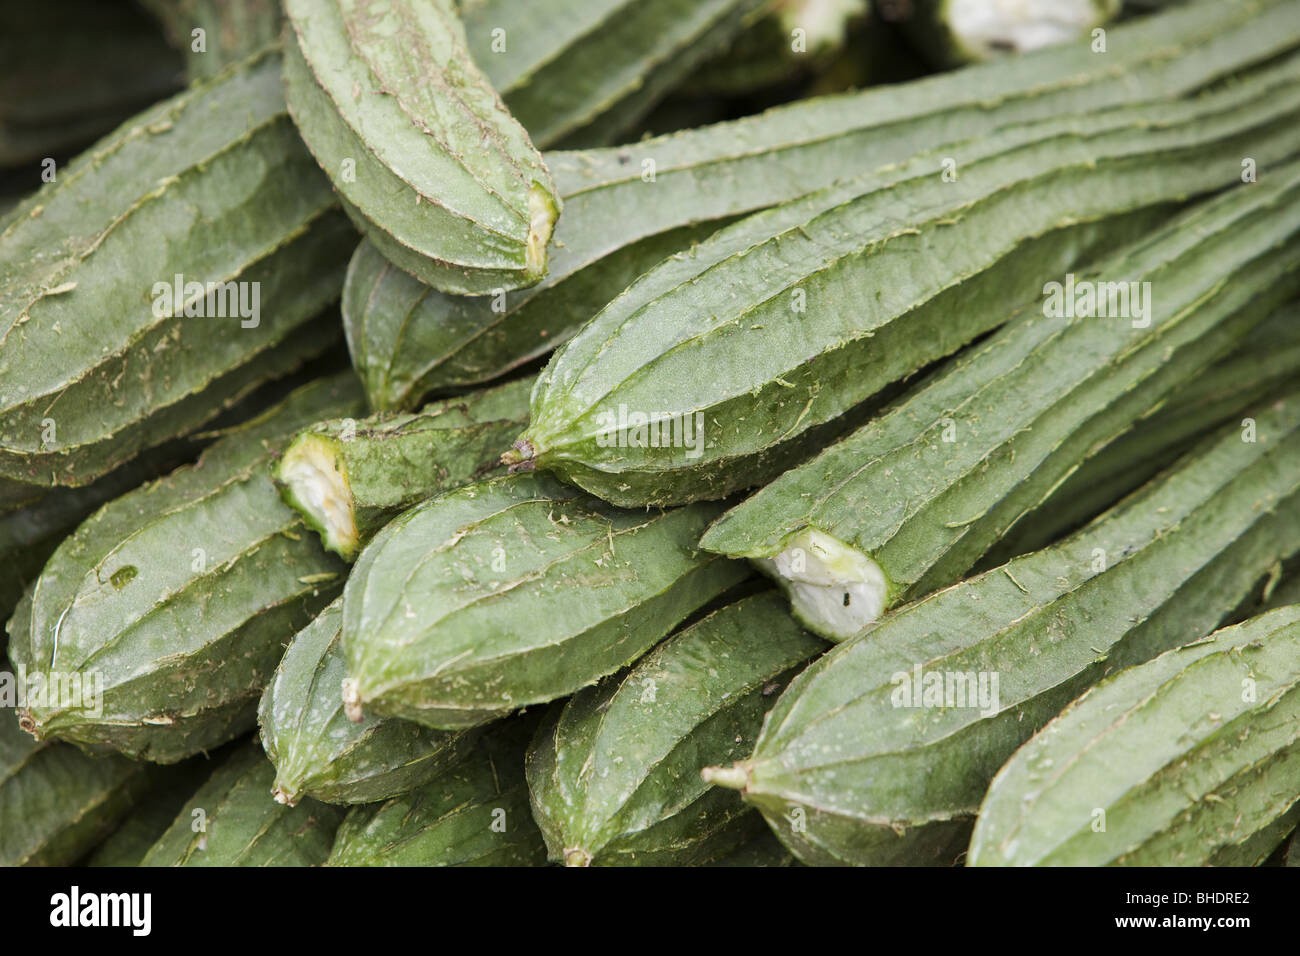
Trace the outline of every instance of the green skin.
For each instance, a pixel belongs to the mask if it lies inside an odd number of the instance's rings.
[[[459,7],[471,56],[537,145],[605,145],[619,140],[667,93],[676,87],[695,66],[729,45],[764,0],[534,0],[522,4],[510,0],[470,0]],[[507,41],[503,52],[494,30],[504,30]]]
[[[38,865],[65,866],[75,863],[129,813],[133,805],[150,790],[157,776],[156,768],[115,756],[100,758],[89,757],[71,745],[48,741],[38,742],[22,730],[12,713],[0,713],[0,866]],[[11,635],[24,629],[30,612],[30,600],[25,595],[9,624]],[[0,656],[0,667],[9,672],[13,669]]]
[[[140,800],[148,798],[156,768],[119,757],[89,757],[68,744],[49,742],[39,743],[19,729],[11,714],[5,714],[1,731],[5,765],[0,785],[0,807],[6,815],[0,838],[0,863],[6,866],[34,865],[71,866],[100,841]]]
[[[469,728],[520,707],[561,698],[631,663],[693,612],[748,575],[745,564],[711,558],[695,549],[699,534],[717,512],[709,505],[662,513],[619,511],[546,477],[511,476],[466,486],[413,507],[391,523],[361,552],[345,587],[343,633],[350,687],[344,693],[352,718],[371,713],[407,719],[438,729]],[[419,615],[404,612],[406,606],[426,609]]]
[[[1178,387],[1202,378],[1211,364],[1247,337],[1271,309],[1300,292],[1300,163],[1278,169],[1267,184],[1235,189],[1170,221],[1129,248],[1106,257],[1079,277],[1080,283],[1117,281],[1147,283],[1152,292],[1147,327],[1134,327],[1131,317],[1045,315],[1041,293],[992,338],[959,358],[863,428],[768,485],[722,517],[703,537],[701,547],[735,557],[770,558],[789,547],[790,540],[807,528],[816,528],[875,561],[893,587],[893,602],[915,598],[960,579],[1030,509],[1042,503],[1091,452],[1116,438]],[[871,619],[860,617],[849,631],[831,632],[826,621],[805,617],[806,625],[832,639],[845,639]]]
[[[471,59],[451,0],[334,0],[286,0],[285,97],[304,140],[332,180],[352,220],[389,259],[435,287],[460,294],[482,295],[533,284],[546,274],[548,242],[559,211],[556,188],[539,153]]]
[[[276,802],[268,796],[275,771],[257,742],[248,742],[232,750],[176,815],[170,826],[149,849],[138,865],[148,867],[177,866],[319,866],[328,858],[336,831],[343,818],[343,810],[307,799],[294,808]]]
[[[259,709],[260,737],[276,770],[273,794],[277,800],[293,805],[307,796],[332,804],[372,803],[419,787],[465,756],[477,736],[475,731],[449,732],[432,730],[405,721],[368,716],[357,724],[346,719],[340,689],[346,675],[341,644],[342,600],[337,598],[292,640],[264,694]]]
[[[901,341],[870,367],[872,374],[856,380],[838,379],[847,388],[858,387],[866,398],[802,430],[797,412],[791,424],[756,434],[751,420],[719,413],[685,412],[679,420],[698,423],[704,415],[705,429],[692,432],[705,435],[702,457],[694,447],[609,448],[616,442],[608,437],[586,435],[582,442],[609,467],[608,472],[565,459],[556,463],[555,455],[539,454],[530,428],[501,459],[515,470],[551,469],[566,480],[622,507],[642,507],[649,501],[667,504],[724,498],[741,489],[764,484],[869,420],[883,395],[910,374],[915,348]],[[1024,260],[1008,257],[975,280],[939,297],[911,316],[911,334],[943,353],[960,347],[960,327],[947,319],[952,315],[990,315],[1002,305],[1009,282],[1027,297],[1034,282]],[[1057,230],[1036,244],[1032,257],[1047,274],[1063,272],[1107,247],[1133,239],[1166,215],[1163,206],[1105,220]],[[783,386],[758,412],[778,420],[791,417],[791,404]],[[588,411],[597,431],[617,419],[616,405],[608,398],[604,411]],[[762,443],[756,452],[720,453],[729,443]],[[555,356],[534,393],[534,415],[548,375],[561,356]],[[800,411],[809,408],[819,390],[808,386],[813,399],[800,405]],[[876,391],[862,385],[865,381],[879,382]]]
[[[193,456],[199,444],[197,439],[190,438],[167,443],[132,461],[85,487],[53,489],[25,507],[0,515],[0,557],[12,570],[0,580],[0,621],[8,619],[25,587],[37,578],[49,557],[67,534],[102,505],[147,481],[160,476]]]
[[[293,369],[334,343],[330,322],[310,323],[338,294],[355,237],[285,111],[280,85],[280,57],[270,50],[145,111],[88,150],[20,206],[0,236],[0,326],[8,332],[0,342],[0,477],[47,485],[86,485],[142,451],[204,424],[259,384]],[[186,283],[238,282],[247,319],[221,299],[226,316],[173,314],[156,286],[180,274]],[[95,335],[61,334],[61,330],[80,328],[93,304]],[[251,315],[253,288],[266,314]]]
[[[700,226],[675,229],[631,243],[570,275],[565,271],[575,247],[567,240],[558,240],[548,277],[534,286],[508,295],[502,312],[494,311],[495,298],[443,295],[392,264],[367,240],[358,245],[349,267],[342,306],[344,324],[355,366],[364,383],[372,406],[381,410],[413,408],[423,396],[473,386],[503,376],[551,351],[578,329],[596,304],[606,303],[657,262],[709,234],[717,225],[713,220]]]
[[[227,741],[252,727],[260,691],[278,664],[285,642],[339,592],[345,565],[325,552],[294,511],[282,503],[268,475],[273,454],[302,426],[325,417],[359,413],[364,405],[354,376],[344,373],[298,389],[278,405],[210,446],[196,463],[111,501],[84,522],[55,552],[35,585],[30,629],[12,635],[10,654],[32,674],[97,675],[102,691],[99,715],[65,701],[44,701],[29,707],[22,716],[35,735],[71,740],[90,750],[115,751],[159,762],[174,762]]]
[[[1218,867],[1232,866],[1237,867],[1263,865],[1273,853],[1277,852],[1286,835],[1294,831],[1300,822],[1300,804],[1293,804],[1289,811],[1279,816],[1269,825],[1257,830],[1248,838],[1240,843],[1229,843],[1214,854],[1208,865]]]
[[[185,54],[187,78],[192,82],[213,77],[228,65],[278,41],[283,17],[279,0],[139,0],[162,25],[171,44]],[[195,51],[193,32],[196,28],[204,31],[204,51]]]
[[[467,759],[447,769],[421,788],[383,802],[352,808],[339,829],[327,866],[540,866],[546,864],[546,846],[531,816],[523,770],[525,744],[537,721],[530,718],[513,718],[492,727]]]
[[[1300,573],[1296,573],[1296,569],[1292,569],[1279,581],[1274,581],[1271,589],[1267,590],[1264,596],[1264,609],[1270,610],[1293,604],[1300,604]]]
[[[84,861],[84,865],[95,867],[134,867],[139,865],[149,850],[168,829],[187,802],[210,775],[213,764],[209,755],[199,755],[173,767],[159,769],[158,785],[149,791],[143,800],[138,800],[128,814]]]
[[[1234,353],[1166,397],[1157,409],[1128,432],[1087,460],[1040,505],[1017,521],[997,545],[976,566],[981,569],[1000,565],[1016,556],[1041,548],[1078,526],[1141,485],[1185,452],[1200,435],[1231,420],[1240,422],[1243,417],[1251,417],[1275,395],[1285,393],[1300,374],[1300,306],[1291,305],[1283,309],[1254,329]]]
[[[766,710],[795,671],[825,646],[801,630],[771,591],[742,600],[712,614],[661,644],[625,672],[584,690],[551,709],[528,753],[527,772],[534,816],[546,839],[550,860],[571,865],[698,865],[732,852],[761,824],[734,793],[709,787],[699,776],[705,766],[746,756],[757,736]]]
[[[940,156],[925,156],[745,219],[699,244],[693,255],[664,261],[603,310],[555,355],[534,391],[531,423],[508,458],[513,464],[547,469],[616,505],[668,504],[721,497],[762,479],[764,462],[785,441],[834,418],[879,390],[1004,321],[1006,295],[1027,299],[1042,286],[1042,276],[1061,273],[1047,253],[1069,223],[1115,223],[1115,217],[1238,180],[1243,147],[1283,160],[1300,147],[1294,113],[1300,106],[1300,57],[1294,56],[1220,92],[1184,101],[1016,127],[948,151],[961,159],[958,180],[943,182]],[[705,448],[680,442],[663,447],[610,440],[608,431],[624,409],[709,424]],[[943,264],[917,274],[910,264],[919,259]],[[847,317],[833,303],[867,303]],[[1164,173],[1179,169],[1176,186]]]
[[[286,502],[302,513],[309,526],[319,533],[325,548],[351,562],[376,532],[405,509],[432,496],[486,477],[499,468],[499,448],[527,422],[531,377],[429,405],[414,414],[378,414],[364,419],[321,422],[296,437],[276,466],[275,477]]]
[[[1019,750],[998,773],[982,803],[966,863],[973,866],[1112,865],[1152,866],[1259,865],[1300,815],[1295,795],[1300,792],[1300,607],[1290,606],[1265,614],[1110,677],[1081,696]],[[1106,814],[1104,831],[1094,826],[1099,808]]]
[[[991,778],[1015,750],[1078,695],[1104,677],[1212,631],[1300,541],[1300,396],[1294,394],[1259,414],[1256,443],[1243,442],[1236,426],[1213,436],[1166,474],[1071,538],[932,595],[896,612],[818,660],[794,680],[770,713],[751,759],[714,773],[715,782],[738,788],[762,812],[783,842],[804,862],[814,864],[950,863],[963,846]],[[961,673],[999,675],[998,695],[955,707],[922,696],[919,709],[899,695],[914,686],[917,665],[927,675]]]
[[[662,258],[686,250],[728,218],[785,201],[945,143],[985,136],[998,126],[1185,94],[1294,46],[1300,38],[1300,23],[1292,6],[1231,0],[1192,7],[1116,28],[1105,58],[1084,50],[1052,50],[878,90],[801,101],[748,118],[604,150],[546,153],[567,213],[558,223],[548,276],[534,287],[497,299],[441,295],[392,265],[365,242],[352,261],[343,309],[354,360],[374,407],[412,409],[430,392],[482,382],[541,355],[568,339],[591,315]],[[647,159],[655,162],[653,182],[642,180]],[[513,11],[541,5],[510,5]]]
[[[8,516],[14,512],[23,510],[34,503],[39,501],[46,494],[46,489],[40,485],[0,478],[0,515]]]
[[[697,106],[704,100],[715,101],[731,97],[752,96],[802,78],[808,69],[819,70],[844,50],[844,30],[833,38],[826,36],[822,44],[811,43],[811,53],[795,53],[791,48],[791,35],[773,9],[768,12],[742,33],[727,49],[705,62],[685,80],[676,100],[669,100],[667,108]],[[647,123],[653,123],[662,113],[651,113]],[[674,128],[686,128],[703,124],[685,124]]]

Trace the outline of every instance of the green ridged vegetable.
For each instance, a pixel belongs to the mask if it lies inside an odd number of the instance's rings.
[[[334,184],[355,223],[388,259],[434,287],[461,294],[482,294],[534,284],[547,273],[547,246],[560,209],[556,187],[539,153],[472,60],[451,0],[286,0],[285,99],[306,142]]]
[[[966,862],[972,866],[1149,866],[1258,865],[1276,849],[1281,832],[1261,843],[1253,838],[1282,824],[1286,833],[1300,816],[1300,606],[1267,613],[1118,673],[1087,691],[1016,752],[995,776],[982,803]]]
[[[38,865],[64,866],[73,864],[105,836],[130,812],[132,805],[158,781],[158,768],[117,757],[90,758],[71,745],[49,741],[38,742],[22,730],[13,713],[0,712],[0,866]],[[22,671],[13,669],[0,654],[0,693],[5,697],[3,711],[9,711],[22,689]],[[23,596],[7,626],[10,635],[25,630],[30,623],[30,591]]]
[[[6,515],[39,501],[46,494],[46,489],[39,485],[0,478],[0,515]]]
[[[1122,0],[907,0],[897,21],[921,50],[938,66],[954,66],[1066,44],[1094,50],[1094,30],[1105,25],[1119,13]],[[1108,47],[1108,43],[1096,53],[1101,56]]]
[[[138,865],[148,867],[185,866],[318,866],[328,858],[336,831],[344,815],[341,809],[307,799],[293,808],[276,802],[269,794],[275,770],[257,743],[249,742],[233,749],[178,813],[164,834],[150,848]]]
[[[1250,865],[1247,860],[1265,860],[1278,849],[1288,833],[1292,831],[1300,821],[1300,804],[1296,804],[1287,812],[1240,843],[1229,844],[1212,856],[1208,865],[1215,867]]]
[[[767,709],[800,666],[824,649],[824,644],[802,631],[785,610],[779,596],[771,592],[750,597],[719,610],[664,642],[627,671],[584,690],[551,709],[528,753],[527,774],[534,816],[545,837],[551,860],[569,865],[695,865],[719,858],[740,846],[758,823],[736,794],[707,786],[700,778],[702,768],[749,754]]]
[[[33,865],[70,866],[107,834],[138,800],[147,797],[156,768],[119,757],[90,757],[68,744],[35,741],[19,728],[12,714],[0,714],[0,862],[6,866]]]
[[[0,477],[47,485],[84,486],[141,451],[205,423],[258,384],[289,371],[334,343],[332,323],[308,321],[338,295],[355,234],[337,210],[331,190],[298,137],[283,106],[279,56],[268,51],[143,112],[86,152],[19,207],[0,234]],[[206,283],[226,283],[205,298]],[[175,295],[176,276],[182,277],[181,300]]]
[[[53,554],[35,585],[30,630],[11,635],[10,657],[33,673],[98,676],[103,688],[102,713],[97,716],[72,707],[31,706],[22,717],[37,736],[70,740],[95,751],[116,751],[163,763],[174,762],[229,740],[253,727],[258,699],[286,644],[342,587],[345,565],[324,551],[296,512],[282,502],[268,474],[274,454],[299,429],[322,418],[360,412],[363,403],[354,376],[349,371],[295,390],[284,402],[212,444],[195,463],[110,502],[85,521]]]
[[[990,339],[961,356],[867,425],[768,485],[714,523],[700,546],[729,556],[751,558],[782,586],[804,626],[834,641],[848,638],[893,605],[958,581],[1028,511],[1045,501],[1091,452],[1116,438],[1178,386],[1196,380],[1276,308],[1300,291],[1300,162],[1271,171],[1261,183],[1240,186],[1179,216],[1141,240],[1057,285],[1056,296],[1099,289],[1098,307],[1053,307],[1048,286]],[[1123,294],[1108,304],[1106,286]]]
[[[1240,422],[1300,380],[1300,305],[1294,304],[1282,309],[1248,334],[1237,350],[1202,375],[1185,383],[1124,435],[1082,463],[1041,505],[1022,517],[976,567],[997,567],[1014,557],[1043,547],[1087,521],[1151,478],[1193,445],[1202,434],[1230,420]]]
[[[540,866],[546,864],[546,847],[530,812],[523,766],[527,734],[537,723],[530,718],[514,718],[490,729],[467,759],[451,767],[420,788],[387,801],[352,808],[339,829],[327,866]]]
[[[126,4],[112,4],[99,0],[60,0],[57,7],[14,0],[3,3],[4,30],[0,39],[0,147],[0,168],[29,164],[34,168],[30,183],[38,183],[44,158],[61,160],[67,152],[78,149],[106,133],[135,112],[176,91],[181,64],[149,19]]]
[[[473,484],[417,505],[392,522],[363,550],[345,587],[343,632],[349,684],[345,697],[350,717],[372,712],[446,730],[470,727],[522,707],[561,698],[631,663],[694,611],[746,576],[745,566],[697,552],[697,537],[718,511],[709,505],[666,512],[622,512],[545,477],[520,475]]]
[[[1184,384],[1139,424],[1139,428],[1124,437],[1123,442],[1166,445],[1175,445],[1197,433],[1196,422],[1203,431],[1269,395],[1277,392],[1300,371],[1300,302],[1291,302],[1250,332],[1234,351],[1197,380]]]
[[[565,264],[581,240],[557,239],[549,276],[538,285],[509,294],[504,301],[504,312],[493,312],[494,299],[443,295],[389,263],[371,243],[362,241],[351,260],[344,288],[344,325],[354,365],[365,384],[371,406],[381,410],[410,409],[430,392],[446,392],[487,382],[547,353],[576,330],[575,317],[588,315],[593,305],[607,302],[654,264],[711,233],[717,224],[711,221],[699,227],[683,227],[635,241],[568,275]],[[582,233],[590,237],[596,226],[589,218]]]
[[[962,582],[888,615],[816,661],[793,681],[770,712],[751,759],[709,772],[713,782],[742,790],[785,844],[806,864],[950,863],[966,842],[977,809],[997,769],[1045,723],[1100,678],[1210,633],[1277,563],[1300,548],[1300,394],[1260,413],[1255,442],[1246,442],[1235,426],[1215,434],[1168,472],[1063,542]]]
[[[799,4],[769,4],[764,14],[748,27],[726,48],[705,62],[687,77],[676,92],[660,109],[649,114],[645,122],[650,129],[658,129],[657,123],[669,109],[698,109],[707,114],[716,111],[725,116],[725,98],[753,96],[784,84],[793,84],[803,76],[805,69],[824,65],[843,49],[846,33],[840,14],[849,15],[848,8],[842,11],[832,4],[823,17],[820,2],[813,0],[818,9],[814,11],[807,47],[800,53],[794,52],[791,31],[784,26],[785,12]],[[848,0],[848,7],[858,7],[858,13],[865,13],[868,0]],[[683,129],[704,125],[700,123],[680,123],[675,128]]]
[[[526,0],[461,0],[459,5],[470,52],[515,117],[540,147],[563,140],[572,145],[605,145],[627,131],[698,64],[729,44],[766,0]]]
[[[226,66],[278,41],[283,14],[278,0],[140,0],[141,4],[161,23],[171,44],[185,54],[186,74],[191,81],[211,78]]]
[[[149,850],[169,828],[180,811],[209,776],[213,764],[207,755],[192,758],[163,772],[157,785],[138,801],[129,813],[80,865],[95,867],[134,867],[139,865]]]
[[[1264,602],[1264,609],[1269,610],[1300,603],[1300,563],[1296,566],[1288,569],[1270,584],[1263,596]]]
[[[788,200],[945,143],[986,135],[998,126],[1118,105],[1185,95],[1300,44],[1300,9],[1284,3],[1231,0],[1208,3],[1116,28],[1105,57],[1080,49],[1050,50],[883,89],[803,101],[740,120],[606,150],[545,154],[567,211],[557,227],[548,276],[532,288],[488,299],[445,296],[416,281],[363,242],[350,265],[343,310],[354,361],[374,407],[412,409],[429,393],[484,382],[559,346],[643,271],[708,234],[721,219]],[[693,222],[699,227],[676,237],[670,231]],[[643,181],[647,160],[654,163],[654,181]]]
[[[462,758],[475,741],[475,731],[449,732],[433,730],[406,721],[368,716],[360,724],[349,721],[343,711],[342,685],[346,675],[342,649],[342,601],[338,598],[293,638],[262,698],[259,716],[262,743],[275,768],[274,798],[293,806],[306,795],[331,804],[369,803],[383,800],[420,786]]]
[[[941,156],[923,156],[747,218],[700,243],[692,256],[665,260],[608,305],[553,357],[534,389],[529,426],[506,459],[514,466],[543,468],[617,505],[665,504],[720,497],[760,482],[782,461],[781,444],[838,416],[879,390],[1006,320],[1005,303],[1029,298],[1046,276],[1068,272],[1080,250],[1056,247],[1084,223],[1113,224],[1120,215],[1240,180],[1242,155],[1278,163],[1300,149],[1300,56],[1294,55],[1218,92],[1185,101],[1072,116],[1006,130],[943,152],[960,158],[956,181],[943,181]],[[705,421],[704,444],[657,440],[624,425],[632,413],[675,424]]]
[[[8,562],[14,573],[0,579],[0,620],[7,619],[24,588],[38,577],[49,555],[73,529],[103,504],[194,459],[205,446],[220,436],[222,430],[254,416],[289,393],[294,385],[308,382],[323,365],[318,360],[284,378],[279,378],[256,389],[209,421],[202,432],[193,432],[155,447],[84,487],[45,489],[21,484],[29,495],[34,489],[40,495],[10,510],[0,505],[0,560]]]
[[[0,515],[0,559],[8,570],[0,579],[0,620],[8,618],[25,588],[38,577],[48,558],[67,535],[88,516],[104,504],[145,482],[156,478],[193,457],[197,443],[192,440],[170,442],[154,449],[88,485],[80,488],[56,488],[25,506]]]
[[[527,424],[529,396],[534,381],[532,377],[430,405],[413,414],[381,413],[359,421],[350,419],[319,423],[296,437],[286,450],[274,473],[286,502],[303,514],[309,526],[319,533],[325,548],[351,561],[376,532],[405,509],[428,498],[486,476],[499,466],[500,447]]]
[[[157,768],[118,757],[91,758],[70,745],[48,741],[38,742],[21,730],[12,713],[0,712],[0,865],[71,865],[98,843],[152,786],[158,777]],[[25,628],[30,611],[30,597],[25,595],[8,626],[11,635]],[[0,655],[0,665],[7,671],[1,687],[6,695],[17,693],[13,673]]]

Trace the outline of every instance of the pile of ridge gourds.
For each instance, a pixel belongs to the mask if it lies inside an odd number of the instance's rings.
[[[10,32],[0,40],[0,558],[0,863],[8,865],[1300,865],[1300,384],[1300,5],[1291,0],[974,2],[919,0],[0,0]]]

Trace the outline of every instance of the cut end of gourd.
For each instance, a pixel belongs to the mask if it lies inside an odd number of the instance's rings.
[[[956,56],[959,60],[982,60],[1001,53],[1021,53],[1072,41],[1086,36],[1091,29],[1104,23],[1117,13],[1119,4],[1113,0],[977,0],[949,0],[947,7],[947,26],[951,32]]]
[[[31,735],[39,741],[41,737],[38,724],[27,708],[22,708],[17,711],[18,723],[21,730]]]
[[[743,790],[747,788],[750,777],[750,772],[747,765],[738,763],[730,767],[712,767],[704,768],[701,772],[702,779],[708,784],[726,789]]]
[[[547,274],[547,250],[559,212],[558,206],[550,193],[541,184],[534,182],[529,190],[528,201],[529,230],[526,242],[526,272],[531,279],[539,280]]]
[[[286,451],[276,471],[276,477],[287,503],[303,514],[309,526],[319,534],[325,547],[349,561],[355,558],[359,545],[359,536],[355,520],[354,503],[346,468],[337,440],[310,431],[296,438]]]
[[[358,683],[355,678],[346,678],[341,681],[342,698],[345,715],[350,722],[357,723],[361,722],[364,718],[361,696]]]
[[[842,48],[846,42],[849,24],[855,19],[864,19],[870,16],[871,9],[869,0],[789,0],[777,5],[777,13],[782,25],[782,32],[790,37],[795,29],[803,31],[806,51],[814,54],[834,52]]]
[[[870,556],[819,530],[808,529],[786,539],[780,552],[771,558],[757,559],[755,563],[778,582],[790,601],[793,613],[809,630],[832,641],[843,641],[877,619],[887,607],[889,596],[888,579],[879,565]]]
[[[566,848],[564,852],[564,865],[567,867],[586,867],[591,866],[592,854],[580,848]]]
[[[511,474],[535,470],[536,464],[536,450],[534,446],[529,440],[521,438],[513,443],[512,449],[503,454],[500,459],[501,463],[507,466]]]
[[[278,783],[272,789],[272,796],[277,803],[291,807],[297,806],[297,795],[284,787],[284,786]]]

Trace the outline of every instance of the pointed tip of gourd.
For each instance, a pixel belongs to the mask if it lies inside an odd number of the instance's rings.
[[[528,198],[529,231],[526,242],[526,271],[529,277],[538,281],[546,275],[548,267],[548,257],[547,250],[559,212],[558,205],[549,191],[539,183],[534,182],[530,188]]]
[[[342,682],[342,697],[345,715],[350,722],[357,723],[361,722],[364,718],[361,696],[357,680],[353,678],[345,678]]]
[[[567,867],[586,867],[591,866],[592,854],[585,850],[580,848],[566,848],[564,852],[564,865]]]
[[[750,770],[748,764],[738,763],[730,767],[712,767],[704,768],[701,772],[702,779],[709,784],[727,789],[742,790],[747,788],[750,778]]]
[[[508,467],[511,474],[521,472],[532,471],[536,466],[536,449],[532,442],[522,437],[514,442],[511,450],[504,453],[499,460]]]

